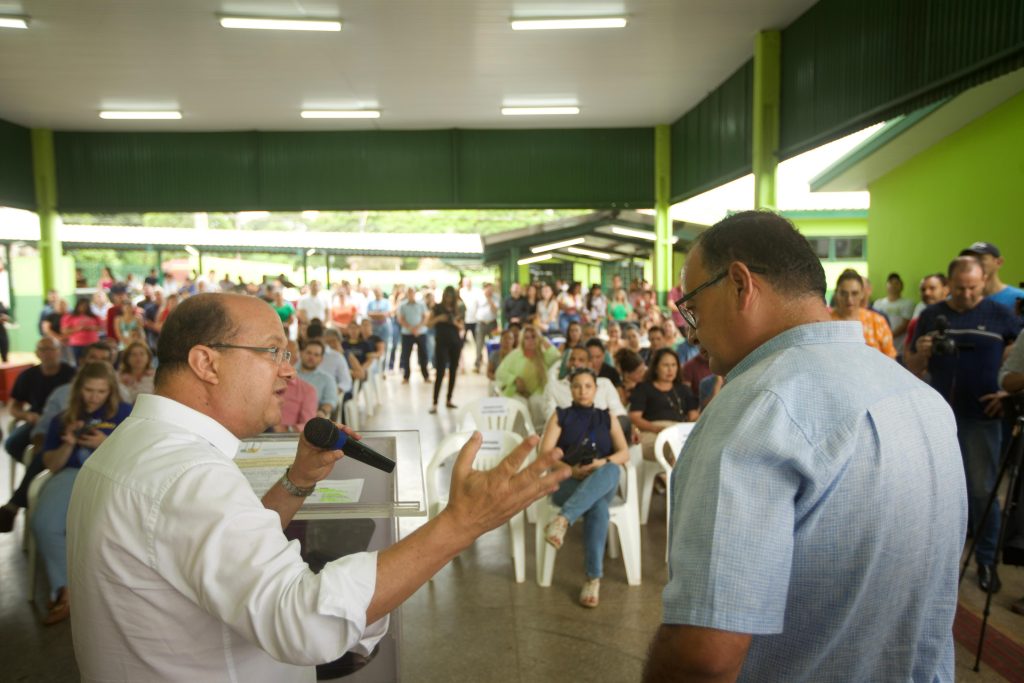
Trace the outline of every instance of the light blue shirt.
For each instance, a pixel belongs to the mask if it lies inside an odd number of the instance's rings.
[[[761,681],[953,681],[954,649],[951,629],[957,601],[958,564],[966,528],[966,488],[952,411],[937,393],[886,356],[864,344],[860,322],[828,322],[799,326],[780,334],[750,353],[729,373],[725,386],[698,421],[672,474],[672,514],[670,528],[670,578],[663,594],[665,623],[698,626],[754,635],[739,679]]]
[[[347,393],[351,391],[353,387],[353,381],[349,365],[344,355],[325,345],[323,358],[317,369],[333,377],[337,386],[337,390],[343,393]],[[295,365],[297,368],[301,368],[301,361]]]
[[[305,371],[300,366],[296,371],[296,375],[313,386],[317,392],[317,400],[318,406],[328,404],[333,407],[337,406],[338,399],[337,388],[333,379],[326,373],[319,369],[311,371]]]
[[[398,311],[405,323],[410,328],[416,328],[422,325],[426,316],[426,309],[425,305],[419,302],[412,302],[406,301],[399,306]],[[412,334],[408,329],[402,328],[402,334]]]

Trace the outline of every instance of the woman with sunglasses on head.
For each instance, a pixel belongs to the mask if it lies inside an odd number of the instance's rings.
[[[558,408],[547,422],[540,448],[541,453],[548,454],[556,447],[562,449],[565,463],[572,465],[572,477],[564,481],[550,499],[562,508],[545,529],[545,541],[557,549],[562,547],[567,529],[582,517],[584,522],[585,568],[587,577],[579,597],[580,605],[592,608],[598,606],[600,585],[609,521],[609,506],[617,491],[620,473],[619,466],[629,461],[628,445],[618,421],[610,419],[609,411],[595,408],[596,376],[590,367],[581,367],[570,372],[570,385],[573,401],[569,408]]]
[[[643,456],[647,460],[654,460],[654,445],[659,431],[679,423],[696,421],[698,414],[699,401],[687,385],[680,381],[678,359],[673,349],[662,348],[655,352],[644,380],[633,389],[630,399],[630,418],[634,426],[639,430]]]
[[[118,384],[112,368],[107,363],[94,362],[83,365],[73,381],[67,410],[52,421],[43,446],[43,462],[52,475],[42,488],[32,513],[31,528],[44,563],[51,590],[49,605],[50,610],[43,623],[51,625],[67,619],[70,613],[67,572],[66,545],[67,513],[74,482],[84,462],[131,412],[131,407],[120,400]]]

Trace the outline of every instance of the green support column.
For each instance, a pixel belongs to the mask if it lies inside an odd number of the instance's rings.
[[[666,305],[667,294],[673,285],[672,266],[672,221],[670,215],[671,175],[670,157],[671,153],[671,134],[669,125],[657,125],[655,129],[655,225],[656,239],[654,245],[654,285],[660,305]]]
[[[780,72],[780,52],[781,40],[779,31],[762,31],[756,36],[754,55],[753,116],[753,145],[752,162],[755,186],[754,205],[756,209],[776,210],[776,175],[778,163],[777,151],[779,146]]]
[[[305,283],[309,283],[308,272],[308,256],[307,252],[303,251],[302,254],[302,263],[303,279]]]
[[[57,276],[58,264],[62,251],[62,246],[58,234],[60,219],[57,209],[57,184],[52,131],[44,129],[31,129],[31,139],[33,158],[33,169],[36,200],[36,208],[40,223],[40,239],[38,244],[41,260],[44,291],[57,288]]]
[[[203,253],[201,250],[197,250],[197,272],[198,278],[202,278],[204,276],[203,261]]]
[[[325,266],[326,270],[325,275],[325,287],[328,291],[331,285],[330,276],[331,264],[332,258],[330,253],[325,254]]]

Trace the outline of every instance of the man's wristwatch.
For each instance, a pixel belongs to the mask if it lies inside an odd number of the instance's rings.
[[[294,484],[288,477],[290,466],[281,477],[280,482],[283,488],[291,495],[299,497],[309,497],[314,491],[316,486],[300,487]]]

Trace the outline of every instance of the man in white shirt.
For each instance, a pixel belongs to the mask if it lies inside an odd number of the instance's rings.
[[[482,533],[501,524],[541,496],[552,493],[569,472],[552,456],[518,470],[538,439],[530,437],[494,470],[475,472],[471,465],[482,439],[476,433],[454,463],[451,499],[444,511],[402,541],[378,553],[356,553],[327,564],[319,574],[314,574],[282,532],[317,483],[328,475],[342,451],[321,450],[300,439],[293,463],[260,501],[233,461],[241,439],[257,435],[280,419],[282,394],[294,371],[279,318],[264,302],[240,294],[204,294],[187,299],[168,319],[161,336],[155,395],[141,395],[132,414],[85,463],[70,501],[67,537],[74,648],[83,681],[314,681],[314,664],[335,660],[348,649],[367,655],[387,629],[387,615]]]
[[[300,334],[304,332],[307,325],[315,318],[326,324],[328,321],[327,317],[330,307],[330,297],[328,293],[321,291],[319,280],[310,280],[308,287],[308,293],[297,301],[297,312],[300,324]]]
[[[479,298],[476,312],[476,349],[475,370],[479,373],[487,340],[497,327],[497,316],[501,306],[500,297],[496,294],[492,283],[488,282],[483,285],[483,290]]]
[[[590,359],[588,350],[584,347],[577,347],[571,350],[567,363],[569,374],[563,379],[558,379],[559,363],[554,364],[548,371],[548,380],[545,386],[544,393],[545,414],[549,416],[559,407],[570,407],[572,400],[569,377],[574,369],[590,367]],[[596,378],[597,388],[594,400],[594,406],[599,409],[607,409],[612,417],[626,416],[627,413],[622,403],[617,390],[609,379],[602,377]]]

